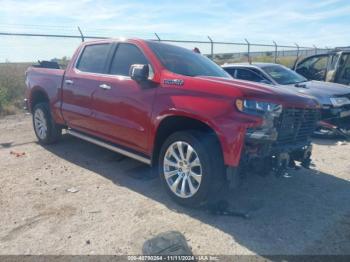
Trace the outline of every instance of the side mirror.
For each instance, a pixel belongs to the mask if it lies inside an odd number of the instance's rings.
[[[140,82],[148,80],[149,74],[149,66],[146,64],[132,64],[129,71],[129,75],[131,78],[132,79],[138,82]]]

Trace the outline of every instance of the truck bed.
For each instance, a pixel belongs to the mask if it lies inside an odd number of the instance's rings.
[[[53,115],[57,120],[62,118],[60,110],[61,104],[61,89],[64,76],[65,70],[61,69],[41,68],[31,66],[26,72],[26,82],[27,86],[26,90],[27,106],[30,111],[33,109],[32,106],[33,103],[32,98],[36,91],[37,92],[44,91],[47,95],[48,101],[50,101],[50,105]]]

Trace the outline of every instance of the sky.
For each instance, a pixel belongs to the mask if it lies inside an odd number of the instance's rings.
[[[244,42],[244,38],[256,43],[271,44],[273,40],[279,44],[290,45],[297,43],[301,46],[333,47],[350,45],[350,0],[296,0],[292,1],[274,0],[203,0],[141,1],[93,0],[28,0],[24,1],[0,0],[0,32],[36,33],[57,34],[78,34],[77,25],[81,28],[84,34],[97,36],[154,38],[154,32],[164,39],[206,40],[208,35],[215,41],[221,41]],[[0,61],[32,61],[56,57],[71,56],[80,41],[76,39],[56,39],[0,36]],[[240,52],[239,47],[215,46],[215,52]],[[199,46],[208,53],[209,45]]]

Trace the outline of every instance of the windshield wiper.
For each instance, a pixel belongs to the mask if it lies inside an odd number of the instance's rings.
[[[296,82],[294,85],[295,87],[306,88],[306,84],[302,84],[308,81],[307,80],[305,81]]]

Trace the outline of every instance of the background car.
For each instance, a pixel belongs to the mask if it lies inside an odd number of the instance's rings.
[[[237,79],[263,83],[280,87],[283,86],[290,89],[292,88],[298,92],[310,95],[316,98],[322,106],[322,120],[324,120],[331,124],[336,126],[345,133],[349,133],[350,127],[350,88],[344,85],[334,83],[317,81],[311,81],[292,70],[282,65],[270,63],[255,63],[251,64],[247,63],[241,64],[226,64],[222,66],[231,76]],[[329,130],[325,130],[321,128],[316,131],[316,134],[330,134]]]

